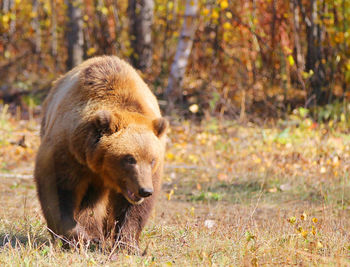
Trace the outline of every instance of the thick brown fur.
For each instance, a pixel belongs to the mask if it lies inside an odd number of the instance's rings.
[[[60,78],[56,81],[43,106],[43,118],[41,128],[41,143],[36,160],[35,177],[40,203],[49,228],[52,232],[69,240],[81,238],[85,240],[101,240],[110,239],[137,246],[140,234],[154,205],[154,201],[160,189],[165,145],[165,132],[168,126],[167,121],[162,118],[156,98],[134,69],[130,65],[116,57],[105,56],[89,59]],[[142,203],[136,203],[136,200],[142,199],[139,194],[141,188],[152,189],[153,195],[144,198]],[[128,198],[129,194],[136,199]]]

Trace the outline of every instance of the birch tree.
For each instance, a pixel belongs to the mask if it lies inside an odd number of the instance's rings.
[[[198,0],[187,0],[185,9],[184,20],[176,52],[173,63],[172,63],[168,81],[168,85],[165,91],[165,95],[169,103],[168,108],[172,108],[174,103],[178,100],[182,100],[182,88],[183,80],[188,62],[189,56],[191,52],[194,37],[197,26],[196,19],[198,8]]]
[[[68,45],[68,49],[67,68],[70,69],[79,64],[83,61],[83,45],[84,41],[83,36],[83,21],[81,8],[82,4],[82,0],[73,0],[67,1],[68,9],[67,8],[68,16],[68,25],[66,35]]]
[[[128,9],[129,16],[130,22],[130,32],[132,36],[131,44],[134,51],[131,58],[134,66],[142,70],[144,70],[150,67],[152,63],[152,37],[151,39],[152,31],[152,27],[154,12],[154,0],[129,0]]]
[[[39,0],[33,0],[32,3],[32,11],[34,15],[32,22],[32,26],[35,32],[35,39],[34,43],[35,47],[35,53],[39,54],[40,56],[41,50],[41,33],[39,17]]]
[[[52,35],[51,42],[51,53],[54,58],[55,58],[55,62],[57,63],[56,56],[57,58],[57,50],[58,46],[57,41],[58,43],[57,36],[57,20],[56,5],[55,0],[50,0],[51,14],[51,37]]]
[[[3,0],[2,7],[2,15],[7,14],[14,13],[15,15],[16,11],[15,6],[15,1],[13,0]],[[9,28],[8,32],[4,33],[2,37],[4,37],[2,38],[8,42],[5,42],[5,46],[6,48],[9,42],[10,44],[12,37],[13,33],[14,34],[16,27],[16,20],[12,18],[9,23]]]

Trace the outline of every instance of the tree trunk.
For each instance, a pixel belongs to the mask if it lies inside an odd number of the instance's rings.
[[[151,66],[152,62],[152,40],[151,35],[152,33],[151,29],[153,21],[154,5],[154,0],[129,0],[128,10],[130,22],[131,44],[134,51],[131,57],[132,62],[135,67],[140,69],[145,70]]]
[[[32,22],[32,26],[34,30],[35,34],[35,39],[34,43],[35,47],[35,53],[39,55],[40,55],[41,51],[41,31],[40,26],[39,11],[39,7],[40,1],[38,0],[33,0],[32,3],[32,11],[34,15]]]
[[[299,13],[298,4],[297,0],[292,0],[290,4],[291,11],[293,15],[293,24],[294,46],[294,56],[296,65],[297,73],[297,78],[299,83],[303,89],[304,91],[305,89],[305,85],[304,81],[302,77],[302,72],[304,71],[305,65],[304,56],[302,51],[302,47],[299,34],[301,29],[300,28],[300,18]]]
[[[83,45],[84,41],[83,36],[83,21],[81,8],[82,4],[82,0],[72,0],[67,2],[67,7],[68,5],[67,13],[69,21],[68,20],[68,25],[66,33],[66,36],[68,44],[68,49],[67,68],[68,70],[79,64],[83,61]]]
[[[295,59],[297,68],[302,71],[304,68],[304,58],[302,53],[302,49],[300,39],[299,33],[300,31],[300,22],[298,6],[297,0],[292,0],[291,4],[291,8],[293,16],[293,31],[294,39],[295,55]]]
[[[7,50],[7,46],[11,44],[12,40],[11,40],[14,33],[16,29],[16,21],[15,19],[11,19],[8,26],[9,26],[8,30],[4,32],[2,37],[4,40],[4,50]],[[2,4],[2,14],[13,13],[17,12],[16,11],[15,6],[15,0],[4,0]]]
[[[105,11],[108,10],[104,1],[105,0],[95,0],[95,7],[98,18],[98,24],[95,24],[94,30],[97,41],[100,51],[104,54],[110,54],[112,51],[112,44],[113,42],[110,35],[109,30],[108,19]]]
[[[51,41],[51,54],[54,58],[55,62],[55,65],[57,65],[57,58],[56,60],[57,54],[57,50],[58,46],[57,41],[57,20],[56,5],[55,0],[50,0],[51,12],[51,36],[52,34]]]
[[[276,51],[276,27],[277,15],[276,4],[277,6],[276,0],[272,0],[271,3],[272,21],[271,19],[270,31],[271,41],[270,45],[269,62],[268,67],[271,68],[272,71],[271,76],[271,81],[270,79],[271,84],[274,84],[276,75],[276,68],[274,64],[275,63],[275,59],[274,55],[277,54]]]
[[[307,46],[306,65],[306,69],[307,71],[316,69],[315,68],[315,67],[317,60],[317,49],[316,45],[317,41],[317,27],[316,23],[317,17],[317,1],[315,0],[310,0],[310,17],[309,22],[307,25]]]
[[[116,1],[111,1],[110,5],[112,6],[114,23],[114,36],[115,34],[114,43],[115,49],[116,49],[118,53],[121,50],[120,37],[122,31],[122,27],[117,5]]]
[[[174,60],[172,64],[171,69],[169,76],[168,85],[165,92],[165,95],[169,103],[169,108],[172,108],[175,102],[178,100],[182,101],[182,85],[184,76],[188,62],[188,59],[191,52],[194,37],[197,26],[196,19],[198,7],[198,0],[187,0],[185,9],[184,20]]]
[[[310,79],[310,83],[312,89],[309,95],[309,103],[315,104],[323,104],[325,100],[325,93],[321,91],[325,81],[325,74],[324,67],[322,63],[323,53],[322,47],[323,29],[317,23],[318,8],[317,4],[317,0],[310,0],[310,17],[306,23],[307,33],[307,51],[305,68],[308,72],[312,70],[314,73]]]

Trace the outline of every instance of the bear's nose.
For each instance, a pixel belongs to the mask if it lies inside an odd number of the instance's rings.
[[[149,188],[140,188],[139,191],[139,195],[142,197],[147,197],[152,195],[153,193],[153,189]]]

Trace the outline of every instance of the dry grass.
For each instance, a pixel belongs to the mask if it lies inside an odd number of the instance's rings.
[[[299,126],[290,126],[287,132],[278,127],[264,128],[253,125],[241,126],[228,121],[221,125],[214,120],[195,127],[191,122],[174,123],[170,132],[163,192],[152,217],[142,235],[141,249],[148,248],[145,256],[129,255],[122,251],[114,255],[96,250],[80,249],[66,251],[57,244],[51,244],[37,200],[33,180],[11,177],[12,174],[31,175],[35,152],[38,145],[38,125],[34,122],[18,122],[2,114],[0,121],[0,229],[0,266],[95,266],[112,266],[117,265],[130,266],[254,266],[287,265],[310,266],[350,266],[349,214],[350,192],[349,174],[350,158],[350,138],[338,131],[333,131],[324,126],[308,127],[307,122],[302,120]],[[24,136],[26,148],[14,144]]]

